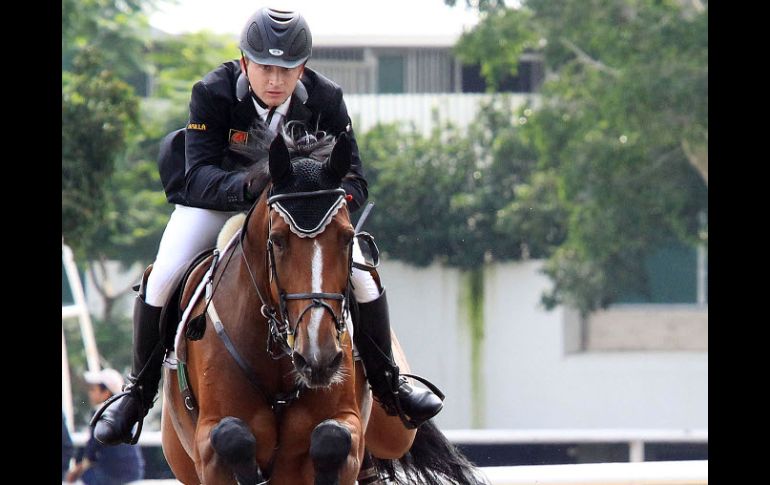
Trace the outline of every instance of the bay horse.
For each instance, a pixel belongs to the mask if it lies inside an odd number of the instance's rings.
[[[397,417],[390,416],[372,400],[361,362],[354,362],[351,329],[347,324],[351,302],[350,280],[354,232],[341,183],[351,164],[352,146],[344,133],[336,140],[329,136],[303,149],[292,140],[278,134],[267,149],[270,183],[249,211],[240,230],[221,254],[215,253],[191,275],[206,273],[201,284],[193,276],[183,288],[182,302],[190,301],[189,315],[198,315],[198,334],[188,340],[177,336],[177,369],[164,365],[163,403],[161,423],[163,452],[176,478],[186,484],[355,484],[365,457],[398,483],[480,483],[471,466],[430,421],[416,429],[407,429]],[[393,353],[401,369],[408,372],[407,362],[393,334]],[[376,478],[358,483],[380,483]]]

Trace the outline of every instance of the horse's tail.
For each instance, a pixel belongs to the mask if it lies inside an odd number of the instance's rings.
[[[374,463],[379,470],[388,474],[396,485],[411,485],[417,483],[427,485],[444,485],[448,484],[463,485],[488,485],[487,480],[480,476],[476,467],[451,443],[447,439],[430,419],[418,428],[411,448],[403,457],[397,460],[383,460],[373,457]]]

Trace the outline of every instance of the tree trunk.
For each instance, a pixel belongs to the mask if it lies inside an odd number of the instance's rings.
[[[682,140],[681,144],[685,154],[687,157],[691,165],[696,169],[708,187],[708,148],[707,143],[691,145],[687,140]]]

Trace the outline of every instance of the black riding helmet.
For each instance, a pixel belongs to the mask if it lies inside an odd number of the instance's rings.
[[[291,68],[298,66],[307,60],[312,52],[312,37],[308,24],[302,15],[296,12],[281,11],[264,7],[254,13],[247,22],[242,32],[240,40],[240,48],[244,55],[256,63]]]

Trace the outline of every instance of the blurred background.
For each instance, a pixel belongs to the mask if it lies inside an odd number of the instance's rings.
[[[704,0],[542,0],[294,1],[264,4],[303,12],[313,32],[313,54],[307,65],[336,81],[344,90],[375,208],[366,225],[382,251],[381,273],[389,294],[391,319],[414,372],[430,379],[447,394],[445,408],[434,421],[482,466],[708,459],[708,2]],[[165,200],[156,165],[159,140],[167,133],[186,124],[191,84],[221,63],[238,57],[237,38],[248,16],[263,3],[238,0],[62,0],[62,408],[78,441],[91,415],[82,372],[110,366],[124,373],[130,370],[132,287],[153,258],[172,207]],[[147,444],[148,478],[171,477],[158,448]],[[159,429],[159,404],[145,422],[145,436]]]

